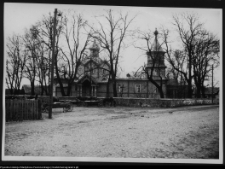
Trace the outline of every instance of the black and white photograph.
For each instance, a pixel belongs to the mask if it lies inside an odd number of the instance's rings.
[[[9,3],[4,3],[4,22],[3,105],[2,161],[63,161],[130,163],[168,163],[223,164],[223,143],[222,76],[222,9],[216,8],[194,8],[166,7],[65,4],[31,3]]]

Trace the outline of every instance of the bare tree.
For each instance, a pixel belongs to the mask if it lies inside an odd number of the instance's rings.
[[[148,59],[148,63],[143,66],[142,65],[142,70],[145,72],[148,79],[153,85],[157,88],[161,98],[164,98],[164,93],[163,89],[165,77],[165,73],[164,68],[165,68],[164,61],[164,53],[166,53],[162,51],[162,47],[163,43],[159,44],[158,39],[158,32],[157,30],[153,33],[155,34],[155,38],[152,45],[152,43],[151,43],[153,38],[152,35],[153,34],[149,31],[138,31],[138,35],[137,39],[138,39],[145,43],[145,45],[141,46],[137,46],[135,45],[136,48],[140,49],[145,52],[146,55],[147,53]]]
[[[211,67],[212,63],[214,67],[215,68],[219,66],[219,40],[212,34],[207,31],[203,30],[198,38],[197,40],[196,38],[196,43],[194,53],[193,64],[193,68],[194,80],[197,91],[196,92],[196,96],[197,98],[201,97],[201,93],[205,98],[205,93],[204,88],[205,90],[204,83],[207,77],[211,71]]]
[[[41,42],[45,44],[48,48],[48,56],[49,68],[51,65],[51,57],[53,38],[53,17],[50,13],[48,16],[44,16],[42,20],[37,23],[38,27],[39,35],[41,39]],[[63,27],[62,20],[62,13],[60,12],[59,11],[60,15],[57,15],[56,21],[56,25],[55,46],[54,44],[55,48],[55,63],[54,61],[55,66],[55,70],[57,81],[59,84],[61,91],[62,95],[64,96],[65,94],[62,81],[60,77],[60,68],[58,62],[62,59],[59,55],[60,51],[59,44],[60,36],[62,32]],[[49,74],[49,78],[50,80],[50,76]],[[49,72],[50,74],[50,71]]]
[[[116,82],[116,78],[118,71],[118,64],[119,62],[121,49],[124,44],[123,43],[124,39],[128,36],[128,29],[135,17],[134,17],[130,19],[128,17],[128,13],[124,15],[121,13],[118,15],[114,14],[112,10],[111,9],[107,11],[106,10],[106,14],[102,16],[105,20],[105,23],[103,20],[102,22],[98,21],[99,29],[91,27],[93,32],[91,36],[99,41],[100,45],[107,53],[107,59],[110,66],[109,74],[112,81],[113,87],[113,96],[117,98]]]
[[[175,15],[173,16],[174,24],[178,33],[183,46],[182,52],[183,51],[184,51],[186,56],[185,55],[187,62],[187,72],[184,72],[178,68],[174,66],[172,67],[181,73],[182,74],[183,74],[187,82],[188,86],[188,97],[191,98],[192,96],[193,91],[192,90],[192,80],[194,76],[193,75],[193,63],[192,63],[194,56],[195,45],[195,41],[202,29],[203,23],[200,23],[199,20],[198,15],[197,15],[193,13],[184,13],[180,15]],[[167,45],[167,55],[169,50]]]
[[[70,95],[71,90],[72,88],[72,84],[77,77],[79,76],[78,69],[81,65],[82,61],[82,58],[87,55],[86,53],[87,47],[89,44],[91,36],[90,37],[90,32],[86,32],[87,20],[84,19],[80,14],[76,14],[74,11],[70,16],[70,12],[68,15],[64,14],[63,25],[64,29],[62,31],[62,36],[63,34],[66,42],[67,50],[60,48],[60,50],[62,53],[62,58],[61,62],[63,69],[58,68],[59,71],[62,75],[65,80],[66,78],[67,84],[67,91],[66,95]]]
[[[38,71],[38,67],[39,51],[40,42],[37,37],[36,34],[32,28],[30,30],[26,30],[25,34],[23,40],[24,38],[24,43],[26,50],[27,57],[27,61],[25,67],[25,77],[30,80],[31,88],[31,95],[34,95],[35,93],[35,83]]]
[[[13,93],[13,89],[19,90],[21,85],[21,83],[24,73],[24,69],[26,62],[26,55],[23,53],[25,52],[23,46],[22,40],[20,36],[18,35],[14,35],[10,38],[8,38],[7,48],[7,52],[8,58],[6,61],[6,83],[11,92],[12,95]]]
[[[219,43],[217,39],[203,28],[203,23],[200,23],[197,14],[190,14],[186,13],[179,16],[178,15],[174,16],[174,24],[177,28],[177,31],[181,40],[183,48],[178,51],[178,50],[173,51],[169,46],[169,39],[168,41],[169,34],[169,30],[163,30],[163,35],[165,46],[166,46],[167,60],[172,68],[180,76],[180,80],[184,79],[188,86],[188,97],[191,98],[193,93],[192,88],[193,84],[195,84],[197,91],[197,97],[200,97],[201,90],[203,95],[204,91],[204,83],[207,75],[211,69],[209,66],[210,62],[213,62],[218,59],[214,56],[218,54]]]
[[[49,73],[49,59],[48,54],[49,50],[47,46],[43,43],[42,38],[39,31],[39,25],[37,24],[35,25],[34,25],[30,28],[30,32],[32,36],[34,41],[35,41],[35,47],[34,45],[35,50],[36,60],[36,67],[37,71],[36,72],[36,77],[37,75],[36,81],[38,81],[41,87],[41,95],[43,95],[45,91],[46,96],[47,95],[49,94],[47,81]]]
[[[47,96],[49,93],[48,81],[47,81],[49,77],[48,78],[50,68],[49,67],[49,60],[47,56],[47,52],[48,52],[43,44],[41,44],[39,48],[39,57],[37,61],[38,70],[37,74],[38,78],[38,82],[40,83],[41,89],[41,95],[43,95],[45,93]]]
[[[176,82],[176,84],[185,84],[185,82],[184,75],[179,71],[178,71],[174,68],[178,68],[177,69],[182,71],[183,72],[185,72],[186,75],[188,73],[184,71],[184,68],[186,62],[183,52],[180,50],[176,50],[165,59],[167,60],[169,64],[167,68],[167,75],[168,79],[174,79]]]

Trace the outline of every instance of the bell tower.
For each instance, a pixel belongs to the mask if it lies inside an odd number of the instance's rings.
[[[153,68],[154,69],[153,74],[154,76],[158,76],[165,77],[165,71],[166,67],[164,61],[165,57],[164,55],[165,53],[162,48],[158,40],[158,33],[157,28],[154,33],[155,37],[151,47],[151,49],[148,53],[147,51],[147,69],[150,70]]]

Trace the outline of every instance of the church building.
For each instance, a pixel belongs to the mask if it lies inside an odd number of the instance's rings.
[[[90,49],[90,55],[85,57],[82,62],[78,70],[79,78],[74,81],[72,89],[70,96],[82,96],[91,97],[89,96],[98,97],[107,97],[107,84],[109,81],[109,96],[113,96],[113,90],[112,83],[110,79],[108,80],[110,65],[99,57],[99,53],[100,49],[98,44],[94,40],[92,47],[88,49]],[[148,79],[145,72],[139,72],[138,71],[139,75],[135,77],[119,78],[116,79],[117,89],[117,97],[127,97],[150,98],[158,98],[160,97],[159,93],[157,89]],[[153,71],[153,76],[156,82],[158,83],[162,82],[163,86],[163,91],[166,98],[166,86],[167,80],[165,77],[165,71],[166,67],[164,61],[164,56],[165,52],[162,49],[158,41],[157,35],[158,35],[157,29],[154,33],[155,37],[152,44],[151,53],[147,53],[147,64],[146,68],[149,72]],[[53,86],[53,96],[61,96],[61,93],[59,85],[56,80]],[[65,82],[64,87],[64,91],[66,91],[67,86]]]

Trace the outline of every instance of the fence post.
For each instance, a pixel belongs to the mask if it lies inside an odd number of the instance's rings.
[[[35,120],[36,118],[36,110],[37,112],[36,105],[37,107],[37,102],[36,99],[33,103],[34,107],[34,113],[33,111],[34,117]]]
[[[41,100],[38,99],[38,119],[41,119],[42,117],[41,107],[42,103]]]
[[[13,103],[12,106],[13,107],[12,116],[13,117],[12,120],[15,121],[16,117],[15,119],[16,115],[16,104],[14,100],[11,102]]]
[[[24,100],[24,113],[23,117],[24,115],[24,120],[27,120],[27,109],[26,100]]]
[[[39,101],[35,100],[34,105],[35,109],[34,114],[34,119],[37,119],[37,114],[38,108],[37,110],[38,102]]]
[[[33,106],[32,114],[32,118],[34,121],[35,117],[35,101],[32,101],[32,108]]]
[[[21,100],[22,108],[21,117],[22,115],[21,120],[24,120],[24,113],[23,115],[24,111],[24,100]]]
[[[26,102],[27,110],[27,120],[31,119],[30,118],[29,107],[29,102]]]
[[[19,106],[18,110],[20,110],[19,117],[19,121],[23,121],[23,100],[19,100]]]
[[[25,107],[26,116],[26,120],[28,120],[28,104],[26,100],[25,105],[26,109]]]
[[[9,104],[10,110],[10,115],[9,120],[11,121],[13,117],[13,113],[12,115],[13,111],[13,107],[14,109],[13,104],[13,100],[10,100]]]
[[[31,120],[30,109],[31,109],[30,105],[30,101],[28,99],[27,104],[27,110],[28,116],[28,120]]]
[[[9,107],[9,103],[6,99],[5,101],[5,110],[6,122],[10,121],[9,120],[9,116],[10,110],[9,112],[10,108],[9,110],[10,105]]]

